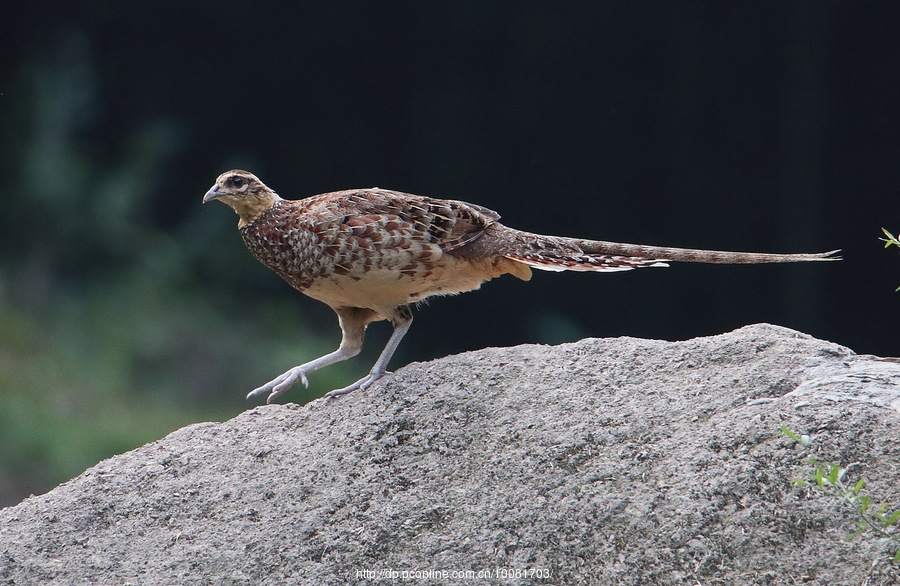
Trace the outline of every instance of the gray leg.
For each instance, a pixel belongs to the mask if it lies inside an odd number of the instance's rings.
[[[247,395],[248,399],[268,393],[267,403],[271,403],[276,398],[281,395],[299,381],[308,387],[309,383],[307,375],[317,370],[330,365],[356,356],[362,348],[364,331],[368,323],[378,318],[377,314],[371,310],[358,308],[337,308],[336,311],[342,332],[342,340],[338,349],[328,354],[304,364],[294,367],[267,383],[253,390]]]
[[[329,397],[334,397],[352,392],[357,389],[364,390],[384,375],[387,371],[387,366],[402,339],[409,329],[412,322],[412,315],[408,307],[399,308],[397,317],[392,320],[394,330],[385,347],[371,370],[366,376],[346,387],[334,390],[324,396]]]

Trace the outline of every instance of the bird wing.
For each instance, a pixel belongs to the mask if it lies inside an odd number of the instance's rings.
[[[480,237],[488,226],[496,222],[500,217],[498,213],[484,207],[460,201],[431,198],[394,191],[373,188],[330,193],[307,199],[307,209],[315,214],[319,222],[331,224],[341,230],[351,230],[355,238],[391,239],[389,235],[400,235],[409,242],[438,246],[443,253],[462,247]]]

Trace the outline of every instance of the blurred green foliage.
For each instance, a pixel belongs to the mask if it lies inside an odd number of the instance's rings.
[[[301,315],[302,302],[289,303],[269,285],[278,279],[256,264],[244,249],[228,209],[200,208],[202,192],[182,194],[197,203],[185,217],[169,218],[157,204],[164,190],[173,190],[165,172],[184,141],[176,121],[164,119],[150,120],[142,127],[121,129],[122,141],[113,147],[96,138],[95,127],[103,121],[102,99],[86,42],[75,35],[55,51],[40,55],[21,67],[7,96],[8,125],[0,137],[4,152],[3,213],[0,217],[0,505],[13,504],[31,492],[44,492],[102,459],[133,448],[192,422],[225,419],[250,406],[242,395],[292,365],[334,349],[340,335],[335,324],[320,341]],[[349,374],[335,368],[315,378],[320,393],[348,382],[363,366]],[[297,389],[289,400],[309,400],[314,396]]]
[[[501,8],[372,4],[349,10],[324,3],[220,3],[209,5],[52,2],[11,6],[0,71],[0,337],[0,505],[47,489],[104,457],[154,439],[191,421],[224,419],[250,406],[242,395],[285,369],[335,348],[340,336],[330,310],[297,294],[248,255],[235,229],[236,216],[220,203],[201,208],[200,199],[217,174],[232,167],[250,168],[289,198],[320,191],[374,185],[477,202],[502,212],[509,225],[542,232],[661,244],[770,250],[869,249],[872,223],[889,216],[892,152],[882,139],[894,106],[883,89],[892,54],[878,48],[896,33],[853,18],[853,10],[796,9],[777,15],[765,7],[709,11],[637,8],[628,3],[595,3],[574,9],[515,2]],[[637,335],[678,340],[762,321],[780,323],[872,353],[896,355],[896,337],[863,281],[878,271],[860,251],[853,261],[815,268],[681,268],[612,278],[539,274],[526,287],[511,277],[494,282],[476,297],[442,299],[421,315],[399,351],[420,360],[487,345],[571,340],[586,335]],[[284,400],[303,401],[357,378],[372,364],[390,328],[375,326],[361,357],[315,374],[312,391],[294,388]],[[542,212],[557,197],[574,203],[565,214]],[[867,33],[832,35],[835,27]],[[863,116],[840,116],[848,107]]]

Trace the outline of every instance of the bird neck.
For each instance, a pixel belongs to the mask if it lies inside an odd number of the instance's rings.
[[[282,200],[278,195],[273,192],[264,192],[252,197],[245,197],[238,200],[226,201],[239,216],[238,228],[242,228],[252,223],[266,211]]]

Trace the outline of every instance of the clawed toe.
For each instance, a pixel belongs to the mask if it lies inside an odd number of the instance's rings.
[[[265,403],[269,404],[276,398],[281,395],[289,389],[299,380],[304,386],[309,387],[309,382],[303,367],[295,367],[269,382],[253,390],[247,396],[247,400],[264,394],[269,393]]]
[[[323,396],[326,398],[332,398],[346,394],[358,390],[365,390],[371,386],[375,382],[384,376],[385,373],[370,373],[359,380],[343,388],[333,390]]]

